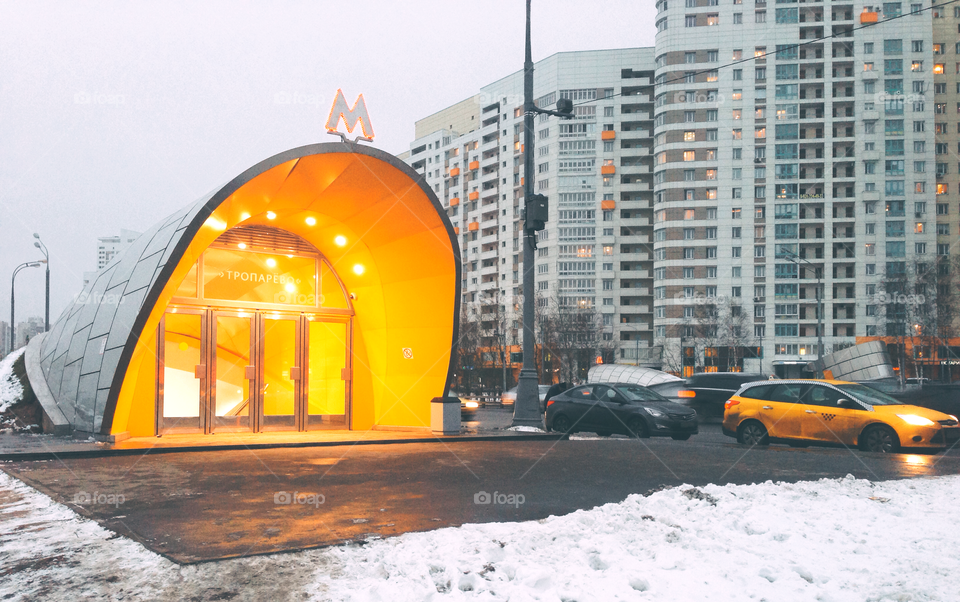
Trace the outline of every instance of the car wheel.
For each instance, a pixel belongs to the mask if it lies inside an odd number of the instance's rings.
[[[674,434],[670,436],[672,439],[680,441],[684,441],[688,440],[691,436],[690,434]]]
[[[571,432],[572,424],[569,418],[562,414],[558,414],[553,418],[551,430],[567,434]]]
[[[611,436],[612,433],[608,431],[600,431],[596,432],[596,434],[601,437],[607,437]]]
[[[744,423],[739,427],[737,439],[739,443],[754,446],[761,446],[769,444],[769,438],[766,428],[758,421],[752,420]]]
[[[861,436],[861,447],[864,451],[884,453],[896,453],[899,449],[899,438],[895,431],[889,427],[882,425],[876,425],[867,428]]]
[[[646,424],[644,420],[638,417],[630,420],[627,425],[628,433],[631,437],[641,438],[645,438],[649,437],[649,432]]]

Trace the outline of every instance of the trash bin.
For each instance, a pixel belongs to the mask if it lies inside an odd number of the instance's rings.
[[[431,429],[434,434],[451,435],[458,435],[460,432],[461,418],[460,413],[461,412],[460,401],[458,397],[436,397],[431,400]]]

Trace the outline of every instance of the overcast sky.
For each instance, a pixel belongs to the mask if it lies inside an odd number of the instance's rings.
[[[16,264],[42,257],[31,235],[39,231],[51,252],[51,321],[81,289],[83,271],[95,269],[97,236],[117,234],[121,228],[143,230],[270,155],[301,145],[334,140],[322,128],[337,88],[342,88],[349,102],[363,92],[377,134],[374,146],[395,154],[407,150],[417,120],[478,92],[480,87],[522,68],[524,0],[485,0],[481,2],[420,1],[186,2],[30,2],[0,0],[0,283],[7,282]],[[650,46],[654,43],[654,0],[534,0],[533,45],[535,61],[561,51]],[[43,269],[22,271],[17,280],[17,320],[43,313]],[[0,285],[0,320],[9,320],[9,298]]]

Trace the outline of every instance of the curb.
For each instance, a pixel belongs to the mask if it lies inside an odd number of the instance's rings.
[[[274,449],[371,445],[388,445],[418,443],[462,442],[519,441],[533,441],[540,440],[551,441],[564,439],[568,436],[551,433],[528,433],[515,435],[492,435],[439,437],[371,440],[292,442],[242,444],[200,445],[177,447],[156,447],[117,449],[101,449],[57,451],[36,451],[5,453],[0,453],[0,461],[7,462],[96,458],[148,455],[159,454]]]

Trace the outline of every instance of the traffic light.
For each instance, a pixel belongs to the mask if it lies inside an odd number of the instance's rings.
[[[556,102],[557,108],[557,113],[561,114],[561,116],[566,117],[572,116],[573,110],[573,105],[572,100],[565,98],[561,98]]]
[[[544,230],[548,217],[548,199],[545,195],[537,194],[533,194],[526,203],[525,210],[525,230],[529,232]]]

